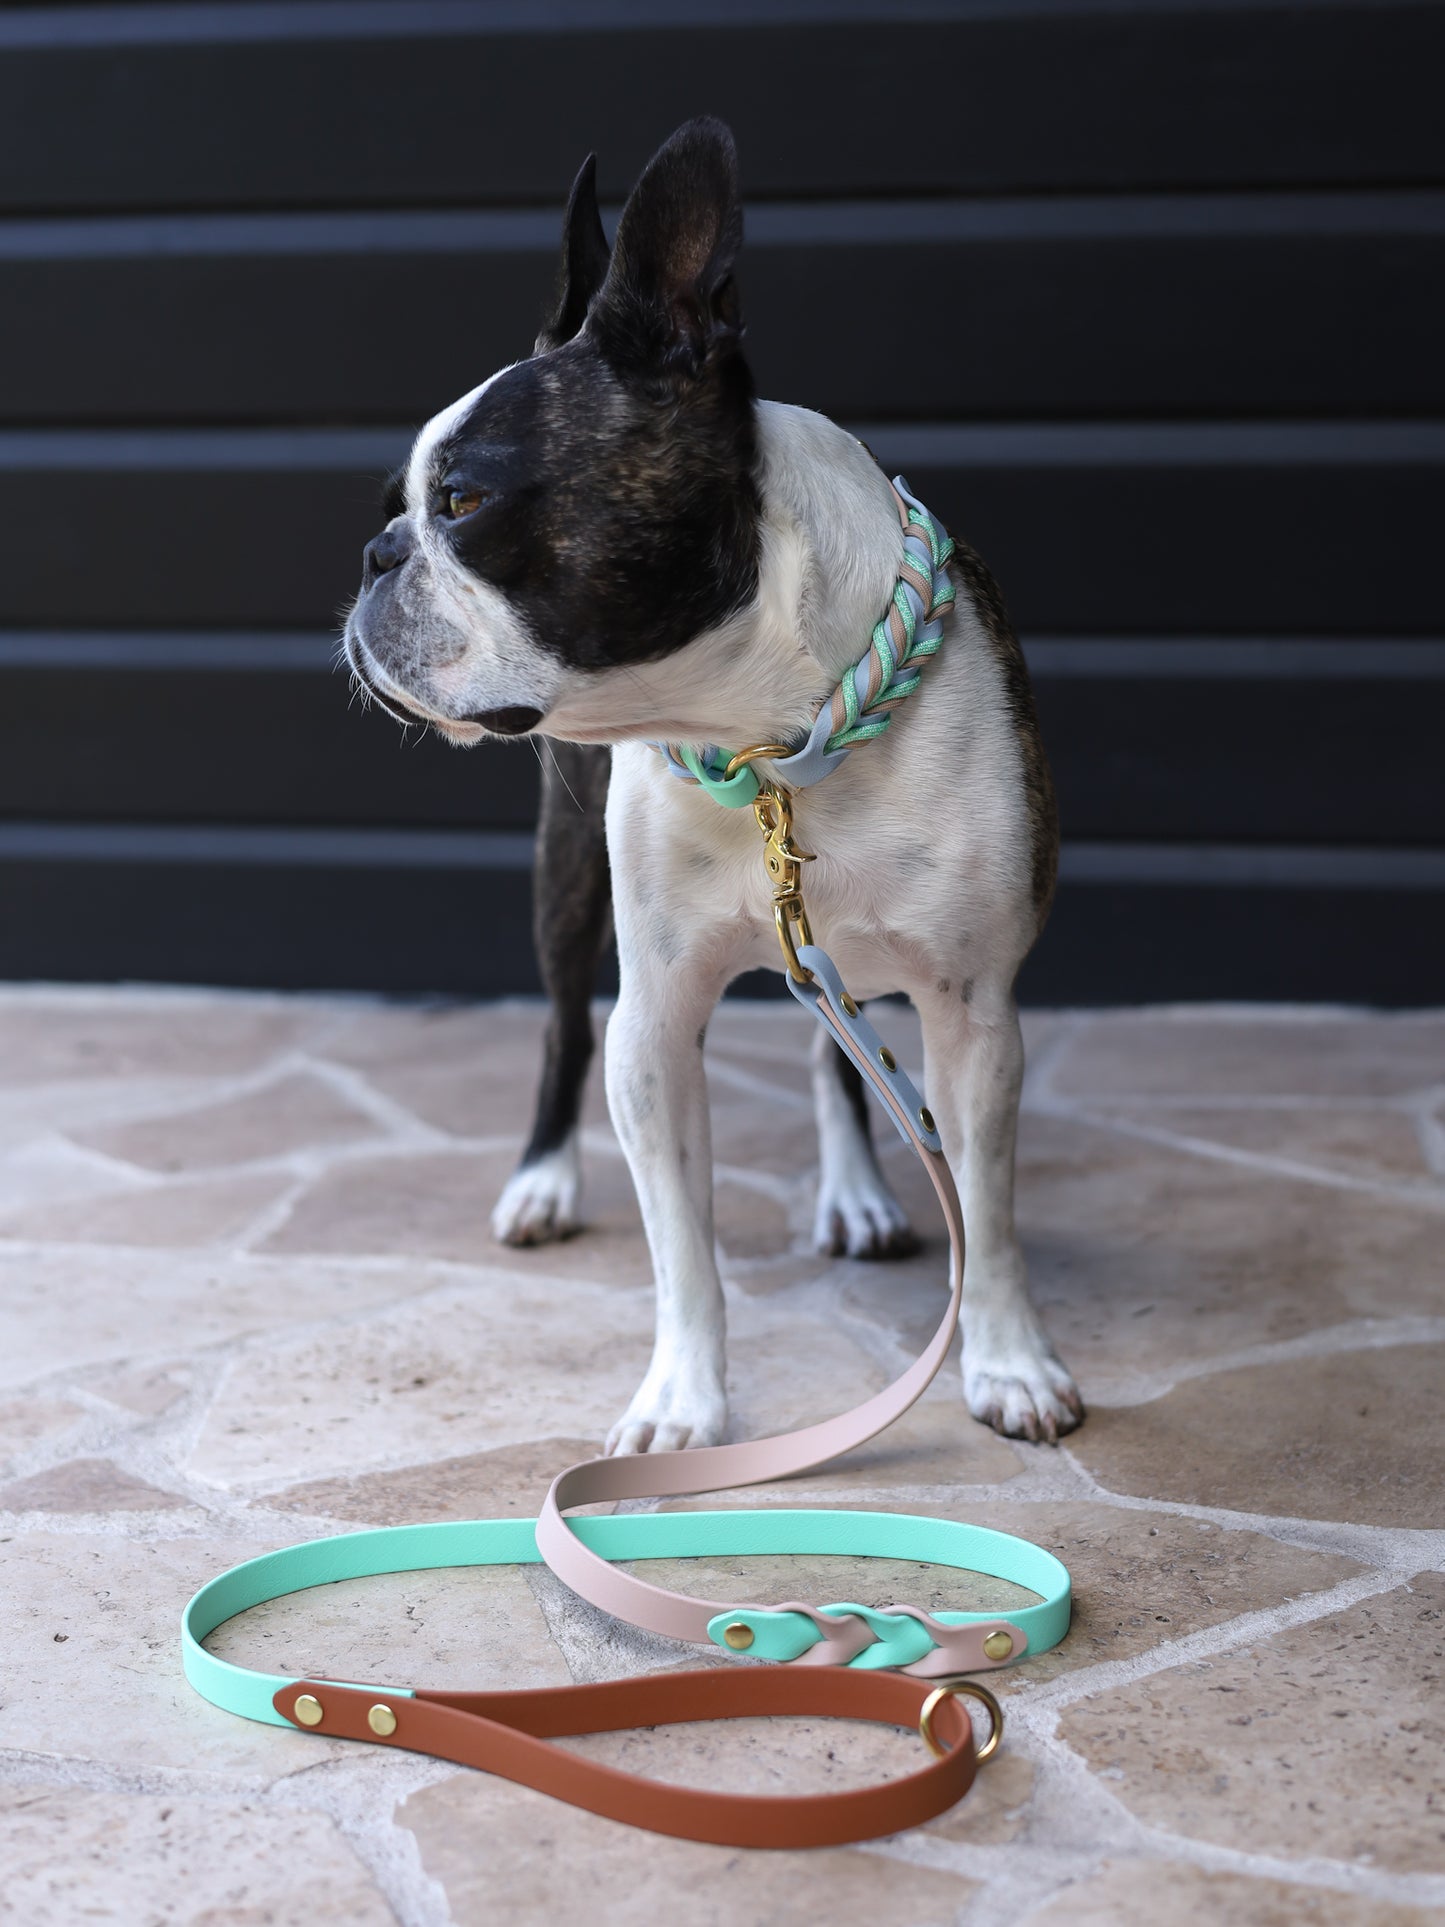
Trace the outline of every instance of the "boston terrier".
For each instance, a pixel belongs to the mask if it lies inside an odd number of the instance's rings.
[[[549,739],[540,824],[536,931],[552,1008],[536,1129],[493,1220],[500,1237],[521,1244],[566,1234],[577,1222],[577,1108],[592,1046],[588,1003],[599,951],[615,918],[621,986],[604,1045],[608,1105],[636,1186],[657,1281],[656,1345],[643,1383],[609,1435],[608,1451],[635,1453],[714,1444],[725,1434],[724,1299],[714,1251],[709,1120],[702,1048],[710,1013],[732,978],[780,961],[761,842],[751,810],[726,809],[673,775],[655,745],[800,743],[890,602],[901,554],[900,521],[888,480],[855,437],[815,412],[757,399],[745,356],[737,281],[742,222],[735,143],[719,121],[687,123],[653,157],[628,199],[609,250],[589,158],[571,189],[557,302],[530,355],[492,375],[426,424],[390,490],[385,528],[365,547],[361,591],[346,623],[345,653],[362,688],[404,723],[424,722],[458,746],[536,732]],[[796,805],[811,923],[857,999],[903,990],[922,1018],[928,1097],[965,1203],[963,1384],[969,1411],[1005,1435],[1053,1441],[1079,1424],[1084,1409],[1031,1304],[1013,1210],[1015,1143],[1023,1052],[1013,984],[1049,910],[1057,866],[1057,813],[1024,662],[993,577],[961,541],[950,569],[957,603],[919,693]],[[905,1250],[913,1237],[874,1157],[859,1079],[820,1031],[814,1059],[821,1170],[816,1242],[861,1257]]]

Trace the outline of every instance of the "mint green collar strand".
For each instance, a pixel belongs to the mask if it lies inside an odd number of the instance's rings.
[[[910,1617],[847,1604],[820,1610],[819,1617],[848,1612],[865,1617],[879,1639],[850,1663],[856,1668],[906,1667],[928,1650],[927,1620],[949,1625],[985,1623],[1017,1636],[1012,1658],[1041,1653],[1057,1644],[1069,1628],[1071,1593],[1068,1571],[1053,1555],[1028,1541],[984,1527],[902,1514],[827,1510],[753,1509],[581,1517],[568,1522],[583,1542],[607,1560],[792,1554],[902,1559],[988,1574],[1039,1595],[1039,1603],[995,1612],[947,1611]],[[182,1616],[183,1664],[189,1683],[213,1705],[256,1722],[291,1726],[272,1701],[299,1678],[249,1670],[211,1654],[202,1642],[222,1624],[255,1606],[313,1587],[382,1574],[480,1566],[540,1563],[532,1518],[512,1518],[383,1528],[316,1540],[269,1553],[234,1567],[200,1588]],[[744,1607],[716,1616],[708,1633],[722,1651],[781,1661],[798,1658],[822,1637],[811,1611]],[[332,1682],[409,1697],[413,1689],[380,1682]],[[740,1625],[752,1636],[743,1645]]]
[[[889,726],[893,710],[919,688],[924,665],[942,644],[944,619],[955,601],[955,590],[947,572],[955,545],[899,475],[891,485],[903,535],[903,551],[891,600],[871,633],[868,649],[824,704],[805,742],[793,752],[772,759],[775,781],[789,791],[809,787],[837,768],[854,746],[877,737]],[[735,808],[750,805],[758,793],[759,781],[750,764],[728,772],[736,753],[713,744],[703,747],[657,743],[671,774],[700,788],[721,806]]]

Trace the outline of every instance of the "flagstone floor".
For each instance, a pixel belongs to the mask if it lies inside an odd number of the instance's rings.
[[[1075,1574],[1076,1623],[1062,1648],[1004,1675],[1007,1743],[962,1805],[923,1830],[854,1849],[763,1855],[634,1833],[476,1773],[227,1718],[192,1695],[178,1670],[177,1614],[202,1579],[268,1547],[373,1523],[531,1512],[552,1470],[598,1442],[645,1365],[651,1314],[646,1248],[598,1089],[588,1098],[588,1231],[562,1246],[515,1252],[491,1244],[486,1220],[525,1125],[542,1015],[532,1004],[434,1008],[197,993],[8,989],[0,998],[0,1915],[17,1923],[561,1923],[1028,1923],[1308,1923],[1401,1927],[1445,1916],[1445,1017],[1215,1010],[1033,1016],[1018,1205],[1039,1301],[1092,1409],[1062,1448],[1004,1443],[968,1419],[952,1367],[910,1417],[852,1461],[740,1503],[843,1503],[944,1513],[1021,1531],[1056,1549]],[[806,1032],[792,1008],[728,1005],[708,1040],[737,1431],[771,1431],[842,1409],[892,1376],[938,1315],[945,1254],[900,1146],[886,1164],[928,1237],[919,1258],[880,1267],[812,1256]],[[273,1668],[456,1685],[556,1683],[696,1663],[694,1653],[611,1626],[534,1568],[335,1587],[246,1616],[216,1635],[217,1650]],[[917,1736],[755,1723],[585,1741],[588,1751],[664,1776],[757,1789],[840,1785],[912,1762]],[[725,1584],[759,1596],[884,1597],[894,1576],[835,1561],[756,1563]],[[923,1603],[997,1603],[926,1574]],[[909,1014],[881,1019],[916,1066]]]

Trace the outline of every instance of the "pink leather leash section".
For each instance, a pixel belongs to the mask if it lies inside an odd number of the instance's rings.
[[[960,1310],[964,1257],[962,1208],[936,1130],[919,1094],[845,991],[832,960],[814,944],[797,951],[813,981],[789,986],[826,1028],[863,1075],[923,1164],[942,1207],[951,1247],[950,1297],[939,1326],[920,1357],[888,1388],[842,1415],[794,1432],[759,1440],[682,1451],[591,1459],[564,1470],[553,1482],[537,1520],[536,1541],[545,1562],[570,1588],[605,1612],[673,1639],[721,1645],[719,1618],[746,1613],[756,1627],[759,1609],[701,1600],[652,1584],[602,1558],[579,1540],[567,1523],[566,1512],[585,1505],[708,1492],[787,1478],[846,1453],[887,1428],[915,1402],[935,1376],[950,1349]],[[1018,1656],[1027,1638],[1012,1621],[943,1625],[919,1608],[895,1604],[885,1613],[923,1622],[934,1643],[931,1650],[902,1669],[929,1678],[992,1669]],[[789,1601],[768,1610],[775,1614],[800,1614],[811,1620],[821,1636],[791,1663],[813,1665],[847,1665],[873,1644],[879,1635],[859,1613],[826,1614],[809,1604]],[[1001,1659],[990,1656],[987,1645],[1002,1630],[1011,1635]]]

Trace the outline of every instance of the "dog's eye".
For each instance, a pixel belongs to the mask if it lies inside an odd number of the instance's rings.
[[[482,504],[485,498],[480,491],[455,489],[448,492],[446,499],[445,512],[449,519],[461,519],[474,513]]]

